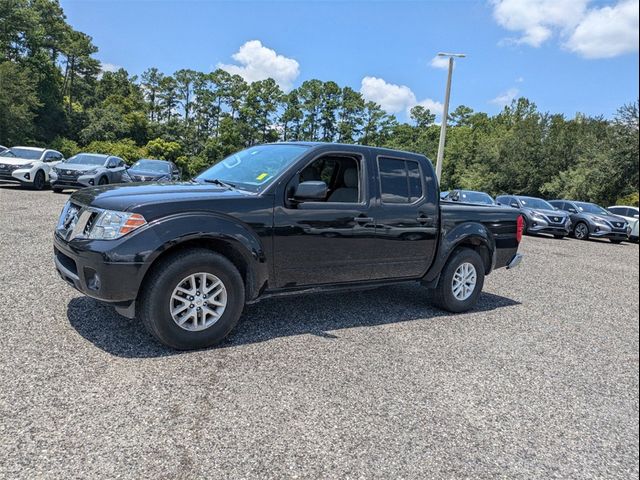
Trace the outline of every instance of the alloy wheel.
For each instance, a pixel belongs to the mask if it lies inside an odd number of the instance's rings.
[[[452,291],[455,298],[460,301],[465,301],[472,295],[475,289],[477,280],[477,273],[474,265],[470,263],[466,262],[458,266],[458,267],[454,273],[452,281]]]
[[[181,280],[173,290],[169,304],[170,313],[173,320],[180,328],[190,331],[202,331],[214,324],[220,319],[227,305],[227,290],[222,281],[215,275],[205,272],[191,274]]]

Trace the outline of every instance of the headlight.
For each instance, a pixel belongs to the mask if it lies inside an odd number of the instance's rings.
[[[29,163],[27,164],[18,166],[17,169],[29,169],[33,168],[34,164],[33,163]]]
[[[94,223],[89,234],[89,238],[93,239],[108,240],[119,238],[146,224],[146,221],[141,214],[106,210],[99,213],[97,218]]]
[[[532,217],[536,220],[542,221],[546,221],[546,219],[542,214],[535,212],[533,212]]]
[[[93,169],[81,173],[81,175],[94,175],[98,173],[98,171],[97,169]]]
[[[608,226],[605,220],[602,219],[598,217],[592,216],[590,217],[591,221],[592,221],[597,224],[600,225]]]

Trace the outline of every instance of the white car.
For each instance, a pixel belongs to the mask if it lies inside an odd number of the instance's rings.
[[[54,150],[41,148],[16,146],[8,149],[0,154],[0,181],[8,181],[32,187],[36,190],[42,190],[50,180],[49,175],[51,168],[65,159],[60,152]]]
[[[639,208],[630,206],[610,206],[607,210],[613,214],[621,217],[628,221],[631,228],[631,233],[629,234],[629,238],[631,241],[638,242],[639,236]]]

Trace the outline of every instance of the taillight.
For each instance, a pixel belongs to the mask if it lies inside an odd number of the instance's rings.
[[[522,214],[517,217],[517,223],[516,238],[518,243],[520,243],[522,239],[523,235],[524,221]]]

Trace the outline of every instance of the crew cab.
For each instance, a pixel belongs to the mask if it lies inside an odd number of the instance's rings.
[[[226,158],[188,182],[133,184],[87,188],[75,192],[62,210],[54,235],[54,262],[61,277],[80,292],[115,306],[118,312],[130,318],[139,317],[151,334],[164,344],[177,349],[203,348],[218,343],[228,335],[241,315],[244,305],[267,297],[298,293],[366,288],[415,280],[431,290],[434,304],[453,313],[467,311],[475,306],[486,276],[496,268],[517,266],[521,260],[518,248],[522,233],[522,217],[515,209],[440,202],[438,184],[431,162],[422,155],[371,147],[320,143],[277,143],[251,147]]]

